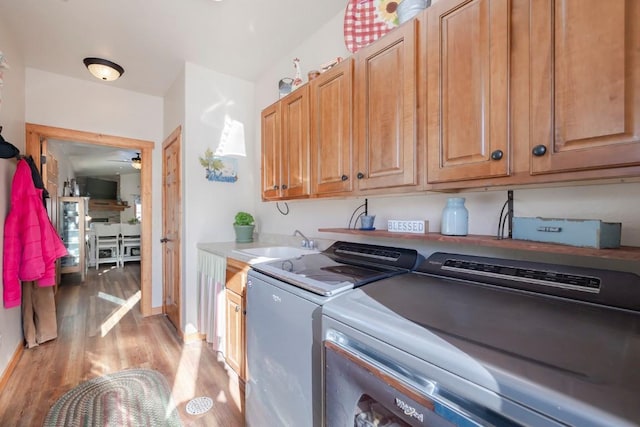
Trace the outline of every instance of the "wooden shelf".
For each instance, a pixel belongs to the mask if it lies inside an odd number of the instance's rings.
[[[458,236],[449,236],[438,233],[417,234],[390,232],[383,230],[374,230],[370,231],[357,229],[335,228],[320,228],[319,232],[346,234],[386,238],[420,240],[491,247],[506,249],[541,252],[612,259],[640,261],[640,247],[622,246],[616,249],[599,249],[576,247],[558,244],[534,242],[521,240],[505,239],[500,240],[493,236],[476,235]]]
[[[131,206],[120,204],[116,200],[94,199],[89,199],[89,210],[94,210],[94,211],[98,210],[109,211],[122,211]]]

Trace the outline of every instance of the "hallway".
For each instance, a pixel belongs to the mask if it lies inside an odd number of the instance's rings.
[[[128,263],[122,268],[112,268],[108,265],[98,270],[90,269],[84,283],[80,282],[79,275],[64,275],[56,295],[58,326],[58,338],[31,349],[25,349],[5,389],[0,391],[0,426],[41,426],[49,409],[64,393],[83,381],[106,374],[132,368],[155,369],[163,374],[172,388],[173,397],[185,426],[239,426],[243,424],[240,410],[241,392],[235,377],[227,373],[216,352],[199,342],[183,345],[174,328],[163,315],[142,317],[140,313],[140,263]],[[189,416],[184,409],[190,398],[206,395],[214,400],[213,409],[200,416]]]

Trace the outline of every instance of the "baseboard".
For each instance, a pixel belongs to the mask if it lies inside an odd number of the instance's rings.
[[[206,335],[201,333],[195,332],[196,333],[185,334],[183,331],[176,328],[176,331],[181,339],[182,339],[183,343],[187,343],[199,341],[203,341],[206,339]],[[151,315],[158,315],[163,314],[162,307],[156,307],[152,309]]]
[[[16,367],[24,350],[23,342],[21,341],[18,345],[3,374],[0,380],[0,393],[4,390],[5,386]]]

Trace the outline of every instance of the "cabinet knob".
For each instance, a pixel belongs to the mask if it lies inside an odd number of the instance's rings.
[[[346,181],[348,180],[348,176],[346,175],[342,175],[341,178],[342,181]]]
[[[541,144],[534,147],[532,151],[532,154],[537,157],[540,157],[545,155],[547,150],[546,146]]]
[[[357,179],[362,179],[364,178],[364,174],[362,172],[358,172],[357,175]]]
[[[240,306],[236,305],[235,308],[235,312],[239,312],[240,310]]]
[[[496,150],[491,153],[491,159],[494,160],[500,160],[503,158],[504,154],[502,150]]]
[[[286,190],[288,188],[286,184],[283,184],[281,188],[283,189],[281,190]]]
[[[274,190],[278,190],[279,188],[279,186],[278,185],[274,185],[273,188]]]

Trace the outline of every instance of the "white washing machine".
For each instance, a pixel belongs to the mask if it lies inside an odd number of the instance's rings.
[[[321,306],[337,296],[384,278],[406,273],[418,263],[420,256],[415,250],[345,242],[337,242],[322,253],[306,255],[293,259],[273,261],[254,265],[248,275],[246,316],[248,372],[245,394],[245,418],[247,426],[294,426],[299,427],[324,425],[322,404],[323,400],[321,351],[322,347]]]

